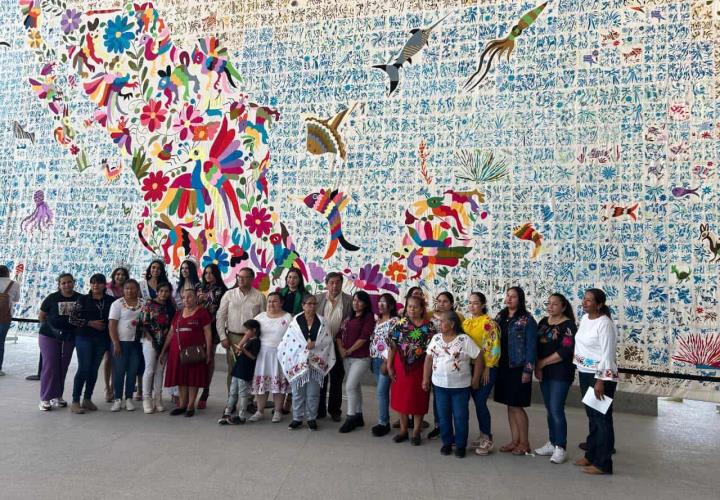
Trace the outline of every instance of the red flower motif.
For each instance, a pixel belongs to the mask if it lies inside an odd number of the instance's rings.
[[[142,125],[147,127],[150,132],[152,132],[159,128],[160,126],[166,119],[167,112],[162,107],[162,102],[150,99],[147,105],[142,108],[142,112],[140,118]]]
[[[407,279],[407,272],[405,267],[401,263],[397,262],[392,262],[388,267],[385,273],[385,275],[397,283],[401,283]]]
[[[255,233],[259,238],[265,235],[270,235],[272,228],[272,222],[270,222],[271,216],[265,208],[261,208],[253,207],[250,213],[247,214],[245,218],[245,225],[251,233]]]
[[[70,147],[70,151],[72,155],[77,155],[79,152],[80,151],[78,147],[74,144],[73,143]]]
[[[192,132],[194,141],[209,141],[213,140],[220,126],[219,122],[212,122],[210,123],[191,127]]]
[[[186,105],[176,116],[175,120],[172,125],[172,130],[179,134],[181,140],[186,140],[193,127],[196,127],[202,124],[202,117],[199,111],[195,109],[192,105]]]
[[[144,201],[160,201],[167,189],[167,185],[170,179],[161,172],[151,172],[148,176],[143,179],[143,183],[142,190],[145,192]]]

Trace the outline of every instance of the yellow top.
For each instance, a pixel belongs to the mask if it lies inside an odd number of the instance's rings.
[[[496,322],[486,314],[466,319],[463,323],[463,328],[467,334],[472,338],[481,350],[486,367],[491,368],[498,366],[501,352],[500,341],[500,329]]]

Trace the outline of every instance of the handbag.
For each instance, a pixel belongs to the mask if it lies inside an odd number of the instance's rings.
[[[178,340],[178,345],[180,349],[180,363],[183,365],[191,365],[206,362],[206,357],[205,346],[198,345],[182,348],[180,341],[180,332],[176,332]]]

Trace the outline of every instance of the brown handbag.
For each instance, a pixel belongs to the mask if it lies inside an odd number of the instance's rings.
[[[205,346],[201,345],[190,346],[183,349],[180,342],[180,332],[176,332],[178,340],[178,345],[180,349],[180,363],[183,365],[191,365],[206,362],[206,357]]]

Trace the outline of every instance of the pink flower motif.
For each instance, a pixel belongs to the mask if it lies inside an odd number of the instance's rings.
[[[147,127],[150,132],[156,131],[166,119],[166,110],[162,108],[162,102],[150,99],[148,103],[142,108],[142,112],[140,118],[142,125]]]
[[[250,233],[254,233],[260,238],[264,235],[269,235],[272,229],[272,222],[270,222],[271,216],[265,208],[253,207],[250,213],[247,214],[245,218],[245,225],[250,232]]]
[[[199,126],[203,121],[199,110],[197,110],[191,105],[186,105],[176,116],[172,126],[172,130],[179,134],[181,140],[186,140],[191,132],[193,127]]]

